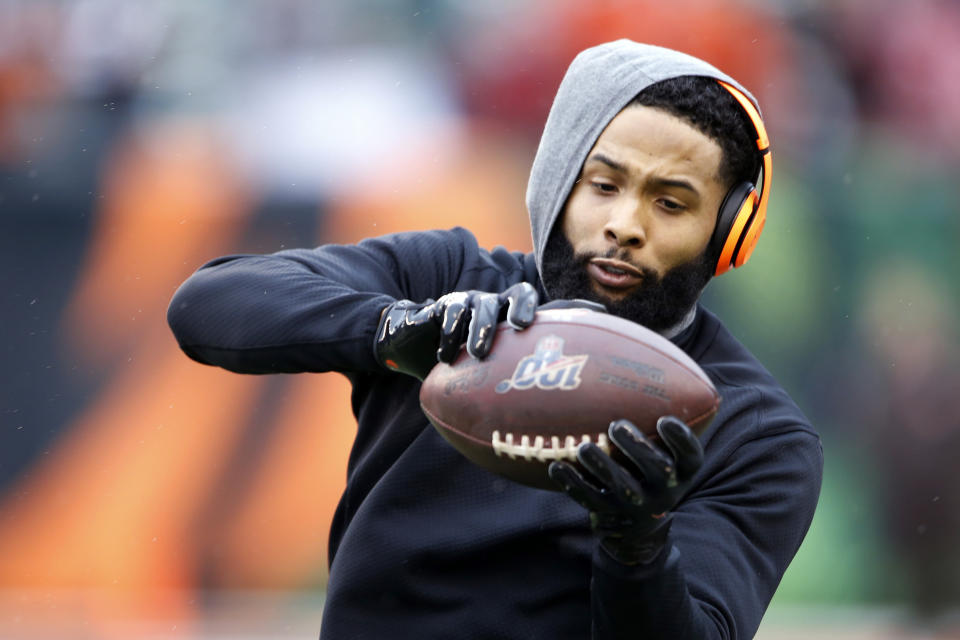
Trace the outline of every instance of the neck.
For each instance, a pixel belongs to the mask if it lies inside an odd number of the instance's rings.
[[[696,314],[696,302],[678,323],[660,332],[661,335],[669,340],[671,340],[682,332],[692,324]]]

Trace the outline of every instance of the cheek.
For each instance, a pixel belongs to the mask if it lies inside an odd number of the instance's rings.
[[[706,249],[713,231],[714,222],[712,218],[701,220],[690,220],[686,223],[665,231],[661,239],[659,254],[666,269],[688,262],[699,255]]]
[[[700,224],[698,230],[698,240],[696,250],[697,254],[702,253],[707,247],[712,237],[717,221],[717,216],[711,211]]]
[[[689,232],[689,243],[694,253],[699,254],[705,249],[711,237],[716,222],[713,214],[700,219]]]
[[[575,216],[569,215],[567,209],[561,214],[561,218],[558,224],[560,224],[564,235],[571,244],[576,248],[579,242],[580,234],[579,226],[575,222]]]
[[[561,213],[557,224],[561,224],[564,233],[568,240],[576,249],[581,242],[589,237],[589,231],[591,224],[589,207],[584,206],[584,194],[577,184]]]

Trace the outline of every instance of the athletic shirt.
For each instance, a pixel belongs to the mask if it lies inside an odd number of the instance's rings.
[[[587,511],[562,493],[523,487],[476,467],[445,442],[419,410],[419,380],[380,368],[373,351],[381,309],[400,298],[420,302],[467,289],[499,292],[523,280],[536,286],[545,300],[533,254],[481,249],[470,232],[459,228],[446,231],[413,232],[368,239],[356,245],[332,245],[261,255],[227,256],[206,264],[182,285],[171,301],[167,319],[183,350],[195,360],[241,373],[343,372],[352,382],[352,406],[359,425],[349,459],[347,483],[330,532],[330,572],[320,638],[344,639],[461,638],[465,639],[752,638],[781,578],[811,524],[822,475],[822,450],[816,431],[778,383],[708,310],[699,305],[692,324],[672,340],[702,367],[723,397],[717,416],[702,436],[706,460],[674,512],[668,547],[651,566],[623,566],[600,549],[589,528]]]

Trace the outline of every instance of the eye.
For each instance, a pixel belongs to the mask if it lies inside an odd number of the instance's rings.
[[[596,191],[603,194],[614,194],[617,190],[617,186],[611,183],[596,181],[591,181],[591,187]]]
[[[675,200],[665,198],[661,198],[657,200],[658,205],[664,209],[670,212],[678,212],[687,209],[685,205]]]

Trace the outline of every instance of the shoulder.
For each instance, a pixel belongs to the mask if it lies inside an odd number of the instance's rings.
[[[499,291],[523,280],[536,285],[538,278],[532,254],[509,250],[501,246],[490,249],[480,247],[476,238],[471,231],[462,227],[442,230],[409,231],[365,239],[360,244],[368,249],[387,254],[400,270],[408,272],[416,279],[418,272],[424,276],[435,271],[447,273],[445,291],[430,292],[431,298],[451,291],[474,289],[489,291]]]
[[[459,226],[448,229],[441,229],[408,231],[367,238],[360,242],[360,246],[398,251],[402,253],[432,256],[439,259],[445,257],[462,261],[469,267],[498,267],[504,269],[521,269],[525,254],[508,250],[499,246],[491,251],[480,247],[475,236],[470,230]]]
[[[532,254],[509,250],[501,245],[490,249],[480,247],[476,238],[471,231],[461,227],[455,227],[448,230],[438,231],[416,232],[424,235],[424,241],[445,249],[448,254],[460,264],[460,274],[454,289],[458,290],[475,289],[490,291],[496,291],[522,281],[527,281],[536,284],[538,278]]]
[[[425,259],[461,261],[475,255],[480,251],[476,238],[469,230],[459,227],[446,230],[427,230],[407,231],[366,238],[359,242],[359,246],[363,248],[393,254],[399,260]]]
[[[733,449],[749,441],[760,440],[781,445],[789,441],[799,446],[820,450],[819,436],[808,418],[785,389],[751,352],[737,340],[716,316],[701,306],[698,310],[697,329],[687,350],[713,382],[721,396],[721,406],[715,419],[704,435],[704,441],[715,448]]]

